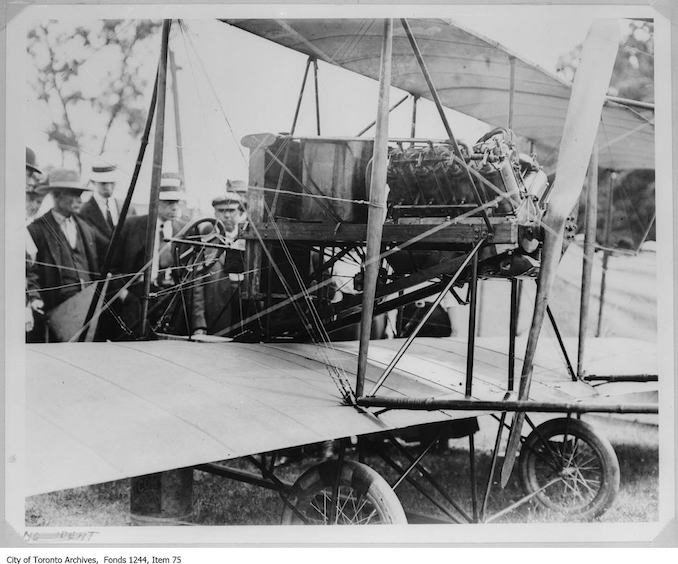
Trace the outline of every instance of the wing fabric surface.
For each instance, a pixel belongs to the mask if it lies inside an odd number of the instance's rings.
[[[155,341],[139,343],[61,343],[27,346],[27,495],[108,481],[333,439],[449,419],[443,412],[425,413],[389,412],[378,418],[342,403],[324,362],[327,352],[315,351],[315,356],[299,355],[292,346]],[[454,391],[448,387],[394,373],[391,384],[401,394],[438,395]],[[356,359],[353,353],[335,352],[330,361],[353,372]],[[379,367],[369,366],[366,380],[375,382],[380,373]]]
[[[358,342],[335,343],[333,351],[309,344],[251,344],[156,341],[139,343],[62,343],[27,346],[26,418],[26,495],[97,483],[348,436],[366,434],[426,423],[474,416],[472,412],[388,411],[378,416],[342,404],[324,363],[329,355],[331,364],[344,369],[354,379]],[[467,347],[464,340],[423,338],[415,341],[383,388],[384,396],[463,397]],[[608,402],[617,398],[606,396],[612,386],[596,388],[568,380],[554,342],[542,338],[536,360],[532,398],[545,401],[597,400]],[[478,338],[474,380],[474,398],[502,400],[506,386],[506,339]],[[624,339],[592,339],[591,356],[600,372],[615,358],[615,372],[656,373],[656,366],[645,362],[656,357],[650,344]],[[375,382],[403,340],[372,341],[366,378],[369,384]],[[623,393],[642,391],[643,385],[623,384]],[[570,351],[577,351],[576,338],[566,342]]]
[[[476,118],[494,126],[504,126],[508,123],[511,58],[515,67],[515,88],[513,128],[518,134],[535,142],[542,162],[555,162],[563,131],[571,89],[570,85],[553,74],[514,55],[500,45],[445,20],[431,19],[410,19],[410,24],[444,106]],[[248,19],[244,20],[226,20],[229,24],[289,48],[376,80],[378,76],[382,27],[379,19],[313,19],[291,20]],[[600,167],[616,170],[637,169],[654,169],[654,111],[627,107],[608,100],[603,110],[598,137]],[[392,86],[430,100],[430,94],[402,28],[397,22],[394,28]]]

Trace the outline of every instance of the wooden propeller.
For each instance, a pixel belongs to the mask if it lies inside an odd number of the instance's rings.
[[[584,42],[579,66],[575,76],[561,141],[555,180],[544,219],[545,236],[534,311],[528,338],[518,393],[519,399],[528,399],[532,377],[534,357],[548,302],[548,297],[555,278],[561,255],[566,218],[580,197],[590,158],[597,134],[602,108],[611,77],[620,39],[620,28],[617,20],[596,20],[592,25]],[[505,487],[513,468],[518,449],[525,413],[517,412],[510,432],[501,474],[501,484]]]

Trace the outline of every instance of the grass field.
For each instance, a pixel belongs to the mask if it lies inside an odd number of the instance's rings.
[[[619,460],[621,472],[621,487],[615,503],[599,520],[606,522],[650,522],[658,519],[658,431],[656,426],[626,422],[615,419],[589,419],[613,444]],[[129,524],[129,480],[108,483],[34,496],[26,500],[26,525],[31,526],[122,526]],[[277,493],[196,471],[193,491],[194,499],[194,523],[200,525],[274,525],[279,523],[283,505]],[[470,512],[469,477],[467,439],[451,441],[450,447],[433,452],[425,460],[425,465],[455,499]],[[481,430],[475,435],[480,492],[485,482],[496,425],[480,419]],[[498,522],[519,522],[562,521],[562,517],[539,507],[536,503],[528,502],[517,510],[500,518]],[[397,492],[406,511],[442,517],[442,513],[418,494],[412,486],[404,482]],[[490,514],[512,503],[523,496],[515,473],[505,490],[497,487],[489,504]],[[291,482],[313,462],[321,461],[320,457],[307,455],[303,461],[290,461],[279,469],[279,477]],[[398,476],[377,456],[368,456],[367,462],[392,483]],[[245,461],[231,461],[232,465],[249,468]]]

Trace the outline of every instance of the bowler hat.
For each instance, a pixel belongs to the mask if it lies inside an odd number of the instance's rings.
[[[89,181],[107,183],[117,181],[117,167],[114,165],[106,163],[93,164],[89,180]]]
[[[37,164],[35,152],[30,148],[26,146],[26,168],[37,174],[41,175],[43,174],[42,170],[37,167]]]
[[[181,177],[176,173],[162,173],[161,178],[159,197],[159,200],[170,201],[181,201],[185,200],[185,195],[182,189],[182,184]]]
[[[78,172],[74,170],[66,169],[54,169],[48,173],[47,183],[38,187],[36,190],[37,193],[46,193],[50,191],[60,189],[78,191],[92,191],[92,189],[84,185]]]

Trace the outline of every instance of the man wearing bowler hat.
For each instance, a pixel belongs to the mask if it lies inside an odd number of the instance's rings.
[[[92,190],[82,184],[78,172],[65,169],[55,169],[49,173],[47,184],[36,189],[40,193],[51,192],[54,203],[54,207],[31,223],[27,228],[36,248],[35,261],[29,263],[27,269],[27,287],[30,303],[34,306],[43,301],[45,311],[49,311],[72,296],[78,293],[98,275],[98,262],[94,231],[77,214],[81,204],[81,193]],[[43,312],[41,307],[32,307],[36,311]]]
[[[43,173],[38,167],[34,151],[26,146],[26,158],[25,167],[26,171],[25,196],[25,212],[26,226],[35,219],[44,198],[44,194],[36,190]],[[27,292],[26,297],[25,320],[26,342],[39,342],[44,339],[44,326],[41,314],[45,304],[39,299],[30,300]],[[35,260],[37,253],[37,248],[30,234],[26,230],[26,276],[28,281],[29,273],[28,268]]]
[[[122,203],[113,197],[117,180],[117,166],[102,162],[93,165],[89,180],[89,184],[93,190],[92,197],[83,204],[78,215],[87,222],[94,230],[96,235],[97,249],[100,261],[104,259],[108,246],[119,218]],[[134,211],[131,207],[127,215],[133,215]]]
[[[185,225],[180,219],[181,213],[180,202],[185,200],[180,177],[174,173],[162,173],[158,206],[158,218],[155,230],[155,243],[151,263],[151,294],[172,294],[168,290],[175,284],[172,274],[173,260],[171,254],[171,244],[165,241],[179,235]],[[129,275],[116,281],[112,286],[117,290],[145,267],[146,235],[149,215],[129,217],[122,228],[119,243],[114,251],[112,267],[112,272],[122,275]],[[141,305],[144,291],[143,276],[139,276],[130,286],[120,292],[119,315],[125,326],[122,333],[118,338],[132,338],[140,336],[141,322]],[[153,308],[159,310],[148,314],[152,325],[158,320],[163,308]],[[151,300],[149,312],[157,302]]]
[[[26,188],[25,192],[26,196],[26,220],[29,221],[33,220],[37,214],[44,198],[44,193],[37,191],[37,187],[42,176],[43,172],[38,168],[35,154],[33,150],[26,146]]]

